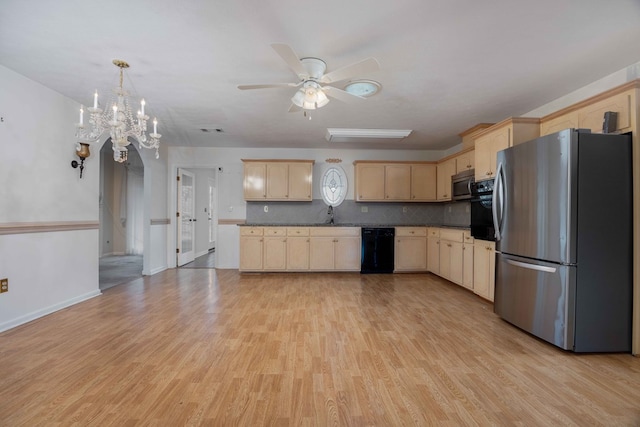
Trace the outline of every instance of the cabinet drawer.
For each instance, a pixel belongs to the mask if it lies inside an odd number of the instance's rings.
[[[427,227],[395,227],[395,236],[414,236],[419,237],[419,236],[423,237],[427,236]]]
[[[307,227],[288,227],[287,230],[287,236],[309,236],[309,228]]]
[[[445,240],[457,242],[463,242],[463,230],[449,229],[440,229],[440,236],[441,240]]]
[[[286,228],[284,227],[265,227],[264,230],[264,235],[267,236],[285,236],[286,234]]]
[[[431,237],[439,237],[440,235],[440,229],[438,228],[429,227],[428,230],[428,236]]]
[[[240,235],[243,236],[262,236],[263,234],[263,227],[241,227],[240,231]]]
[[[326,237],[334,237],[351,236],[360,237],[360,227],[329,227],[313,227],[309,228],[311,236]]]

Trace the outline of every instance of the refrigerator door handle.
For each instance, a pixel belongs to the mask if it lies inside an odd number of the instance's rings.
[[[557,269],[553,267],[544,266],[516,261],[508,259],[504,260],[509,264],[519,267],[525,268],[533,270],[545,272],[550,273],[554,273],[558,270]]]
[[[499,163],[497,168],[496,175],[494,182],[494,188],[492,198],[493,199],[492,206],[493,225],[494,226],[496,242],[501,240],[501,227],[502,217],[504,210],[504,169],[502,163]]]

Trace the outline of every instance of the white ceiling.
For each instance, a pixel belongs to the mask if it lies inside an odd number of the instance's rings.
[[[460,142],[457,134],[481,122],[495,122],[511,116],[519,116],[576,89],[640,61],[640,0],[484,0],[327,0],[320,2],[301,0],[183,0],[105,0],[99,3],[85,0],[1,0],[0,5],[0,64],[86,105],[91,103],[95,88],[104,93],[117,85],[117,68],[110,62],[117,57],[131,64],[125,86],[147,99],[147,111],[158,117],[164,144],[198,147],[275,147],[328,148],[325,135],[327,127],[413,129],[412,135],[400,142],[382,144],[362,143],[343,146],[353,148],[447,149]],[[360,105],[346,104],[336,100],[313,112],[311,121],[287,111],[295,88],[238,91],[238,84],[295,82],[296,76],[270,46],[273,42],[289,44],[299,56],[321,57],[331,71],[369,57],[377,58],[381,70],[361,77],[381,82],[383,90]],[[201,129],[223,128],[224,133],[203,133]]]

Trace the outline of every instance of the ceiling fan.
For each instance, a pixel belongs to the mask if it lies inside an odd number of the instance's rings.
[[[361,101],[367,98],[353,94],[341,89],[327,85],[351,78],[357,75],[373,72],[379,70],[379,65],[376,59],[370,58],[341,68],[326,74],[326,64],[322,59],[311,57],[299,58],[290,46],[286,44],[275,43],[270,45],[296,74],[300,80],[296,83],[286,83],[239,85],[238,89],[244,90],[253,89],[290,87],[299,88],[291,99],[292,103],[289,112],[304,110],[311,110],[325,106],[331,98],[348,103]]]

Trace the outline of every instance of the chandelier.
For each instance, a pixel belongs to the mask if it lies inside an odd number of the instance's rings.
[[[123,89],[123,72],[125,68],[129,68],[129,63],[115,58],[112,62],[120,69],[119,86],[113,90],[113,94],[106,110],[99,108],[97,89],[94,94],[93,107],[88,108],[90,130],[84,126],[84,105],[80,109],[80,121],[76,126],[77,130],[76,135],[79,149],[90,143],[97,142],[101,135],[108,129],[112,143],[114,161],[122,163],[127,161],[128,153],[127,147],[130,143],[129,137],[138,141],[139,148],[156,149],[155,158],[159,159],[159,142],[161,135],[157,133],[157,118],[153,119],[153,132],[147,136],[147,122],[149,118],[145,113],[145,100],[141,99],[140,108],[134,116],[129,100],[129,93]]]

